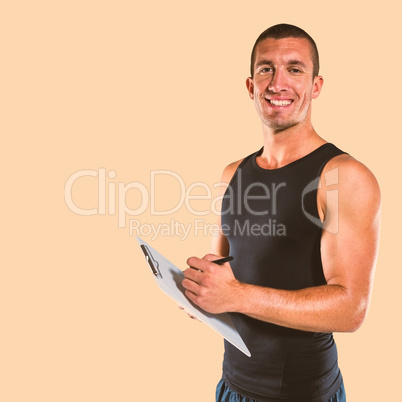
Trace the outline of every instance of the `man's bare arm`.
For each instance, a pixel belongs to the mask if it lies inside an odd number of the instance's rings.
[[[190,258],[187,263],[202,270],[186,270],[183,284],[187,290],[186,294],[195,303],[206,310],[215,313],[226,311],[239,312],[261,320],[288,327],[309,331],[327,332],[344,331],[354,331],[362,324],[368,308],[371,292],[379,238],[379,226],[380,192],[374,176],[361,164],[348,156],[335,157],[327,166],[325,170],[338,169],[339,178],[338,184],[331,188],[338,190],[339,202],[337,206],[325,204],[325,191],[319,191],[319,204],[322,208],[327,227],[339,226],[338,233],[332,233],[327,230],[323,231],[321,246],[322,262],[327,285],[291,291],[268,288],[241,283],[234,278],[229,264],[218,268],[209,262],[214,256],[208,256],[204,259]]]
[[[211,250],[211,254],[218,256],[223,256],[225,257],[229,255],[229,245],[228,241],[226,237],[222,232],[218,234],[213,236],[212,239]],[[219,188],[219,197],[223,197],[224,194],[235,172],[242,160],[232,163],[225,168],[223,172]],[[218,220],[218,224],[221,228],[221,218],[219,215]],[[217,206],[220,210],[221,205]]]

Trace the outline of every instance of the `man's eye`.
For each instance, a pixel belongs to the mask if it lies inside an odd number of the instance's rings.
[[[267,74],[272,72],[272,68],[270,67],[264,67],[260,69],[260,73],[263,74]]]
[[[303,72],[299,69],[297,68],[294,68],[290,69],[290,72],[293,73],[299,73]]]

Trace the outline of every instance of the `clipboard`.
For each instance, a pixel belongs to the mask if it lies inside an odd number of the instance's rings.
[[[183,272],[144,241],[137,237],[138,242],[150,269],[158,285],[162,291],[174,300],[188,312],[202,322],[206,324],[225,338],[229,342],[250,358],[251,354],[240,335],[236,329],[229,314],[225,313],[219,314],[212,314],[205,311],[190,301],[184,294],[185,290],[181,283],[184,278]]]

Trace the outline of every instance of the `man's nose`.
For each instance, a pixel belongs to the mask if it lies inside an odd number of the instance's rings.
[[[274,92],[276,93],[287,89],[287,82],[285,74],[283,72],[276,70],[272,75],[271,82],[270,82],[268,87],[269,91]]]

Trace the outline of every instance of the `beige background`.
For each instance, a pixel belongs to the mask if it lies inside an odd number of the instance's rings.
[[[168,216],[152,216],[149,207],[138,217],[127,217],[127,227],[119,228],[117,214],[79,216],[68,209],[64,200],[64,184],[72,174],[85,168],[115,172],[117,177],[106,180],[112,187],[133,182],[142,183],[149,190],[151,170],[171,170],[180,175],[187,187],[201,180],[210,186],[219,181],[222,168],[232,161],[251,153],[262,145],[259,122],[245,88],[250,53],[255,38],[267,27],[280,22],[293,23],[306,29],[316,39],[321,55],[322,72],[326,82],[320,98],[314,104],[313,121],[319,133],[369,166],[378,178],[383,194],[382,240],[371,309],[364,326],[356,334],[336,334],[349,402],[397,400],[400,378],[400,302],[401,263],[399,241],[401,222],[398,170],[395,169],[400,158],[400,15],[395,1],[16,1],[1,5],[1,282],[0,309],[0,401],[213,401],[215,385],[221,374],[222,338],[206,327],[189,319],[156,287],[133,236],[129,236],[128,219],[139,219],[141,224],[169,223],[170,220],[192,225],[195,218],[214,223],[214,215],[195,217],[184,206]],[[208,252],[210,236],[191,234],[184,242],[174,234],[159,237],[151,244],[184,269],[187,256]],[[97,178],[85,177],[75,182],[72,199],[83,208],[97,208]],[[172,177],[161,176],[156,193],[158,209],[170,209],[180,197],[178,183]],[[127,196],[127,205],[134,209],[142,203],[140,193],[134,189]],[[199,211],[208,207],[207,201],[193,201]]]

